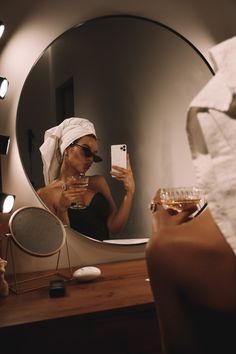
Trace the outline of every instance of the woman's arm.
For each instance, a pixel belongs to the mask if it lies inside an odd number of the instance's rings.
[[[92,188],[97,191],[101,192],[108,201],[110,210],[109,215],[107,220],[107,224],[109,231],[115,234],[121,231],[124,227],[129,217],[130,211],[132,204],[133,194],[133,190],[126,190],[125,195],[121,204],[118,209],[113,198],[109,187],[104,177],[102,176],[97,176],[93,180],[93,184]]]
[[[64,181],[60,180],[55,180],[49,185],[45,187],[38,190],[37,192],[39,196],[44,203],[49,209],[53,213],[62,221],[64,225],[70,225],[68,214],[68,209],[73,202],[77,202],[80,196],[86,192],[86,188],[76,188],[76,182],[65,183]]]
[[[62,188],[62,184],[61,181],[59,187],[58,184],[51,186],[45,187],[38,190],[37,192],[40,198],[47,207],[53,213],[62,221],[64,225],[69,225],[68,213],[67,212],[68,206],[70,202],[65,196],[65,190],[64,192]]]
[[[120,209],[117,209],[110,214],[107,222],[109,230],[113,233],[117,233],[121,231],[125,226],[129,217],[132,204],[133,194],[127,191],[119,208]]]
[[[116,178],[119,181],[123,182],[125,191],[125,194],[122,203],[118,209],[113,209],[108,219],[108,226],[109,230],[113,233],[117,233],[121,231],[125,226],[127,222],[130,212],[132,205],[133,196],[135,191],[135,184],[131,167],[129,156],[127,158],[127,165],[128,165],[127,169],[122,168],[117,166],[112,166],[113,170],[112,171],[112,176]]]
[[[165,353],[191,353],[195,354],[216,353],[233,353],[234,334],[231,328],[235,328],[236,320],[236,258],[214,221],[213,217],[208,209],[199,216],[188,222],[188,214],[182,213],[171,215],[159,205],[151,218],[153,228],[151,237],[147,245],[146,257],[150,281],[159,319],[162,336],[163,347],[165,347]],[[159,193],[153,199],[158,202]]]

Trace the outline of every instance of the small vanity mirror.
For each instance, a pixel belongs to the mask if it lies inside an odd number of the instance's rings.
[[[24,207],[15,211],[11,216],[9,222],[9,226],[12,238],[17,246],[23,251],[31,255],[41,257],[47,257],[58,253],[64,245],[66,234],[62,224],[57,217],[53,214],[42,208],[34,207]]]
[[[24,84],[18,107],[16,128],[19,151],[23,166],[30,182],[36,190],[44,185],[41,159],[39,148],[42,143],[45,130],[60,123],[63,119],[74,116],[86,118],[94,122],[99,140],[99,153],[103,158],[103,162],[91,168],[89,174],[101,174],[106,178],[115,200],[119,206],[123,193],[123,185],[110,177],[110,145],[123,143],[127,144],[136,184],[136,190],[131,213],[127,224],[121,235],[115,237],[128,239],[149,237],[150,231],[150,218],[148,205],[156,189],[165,186],[191,185],[195,183],[193,169],[185,129],[187,108],[193,98],[211,77],[213,73],[209,65],[196,48],[178,33],[162,24],[144,18],[129,16],[108,16],[94,19],[68,30],[59,37],[44,51],[31,70]]]
[[[61,251],[66,242],[66,232],[60,220],[53,214],[44,208],[36,207],[23,207],[14,211],[9,220],[9,225],[10,233],[6,234],[7,239],[6,252],[6,258],[11,266],[12,274],[9,278],[10,283],[9,284],[11,290],[16,294],[29,291],[43,287],[48,286],[49,277],[60,277],[69,279],[71,274],[67,275],[59,272],[59,264]],[[22,255],[15,257],[14,255],[16,251],[13,246],[12,241],[21,251],[31,256],[41,258],[50,257],[56,255],[55,262],[55,270],[43,274],[34,274],[30,273],[17,280],[17,276],[21,273],[18,268],[17,264],[20,265],[19,258],[22,262]],[[70,272],[70,265],[68,249],[66,246],[69,269]],[[28,258],[28,264],[33,262],[32,258]],[[37,280],[41,279],[38,283]]]

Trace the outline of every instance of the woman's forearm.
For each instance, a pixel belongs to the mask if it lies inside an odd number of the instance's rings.
[[[110,217],[108,220],[108,226],[109,230],[113,233],[117,233],[121,231],[125,226],[129,217],[131,208],[132,206],[132,202],[134,193],[127,191],[121,204],[118,210],[112,215]]]

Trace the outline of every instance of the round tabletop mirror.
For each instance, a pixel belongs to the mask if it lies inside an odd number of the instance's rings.
[[[39,148],[42,143],[45,130],[60,123],[64,119],[72,116],[86,118],[94,122],[99,140],[99,153],[103,158],[103,162],[91,168],[90,174],[102,174],[107,180],[117,205],[119,205],[124,192],[122,185],[110,177],[110,145],[123,143],[127,144],[136,184],[136,190],[131,213],[123,233],[110,238],[123,238],[127,239],[148,237],[151,229],[148,205],[157,188],[167,186],[193,185],[195,180],[185,129],[187,108],[193,98],[213,75],[212,69],[202,55],[190,42],[177,32],[162,24],[140,17],[122,15],[97,18],[72,28],[64,33],[48,46],[32,68],[23,86],[18,107],[16,129],[19,151],[24,169],[32,185],[36,190],[44,185],[41,159]]]
[[[15,211],[11,216],[9,222],[9,226],[12,238],[18,247],[25,252],[34,256],[45,257],[53,255],[60,251],[65,243],[66,234],[63,225],[55,215],[44,209],[36,207],[24,207]]]

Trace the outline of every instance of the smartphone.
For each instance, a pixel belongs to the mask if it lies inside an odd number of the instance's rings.
[[[123,168],[127,168],[127,145],[125,144],[118,144],[114,145],[111,145],[111,166],[115,165]]]

